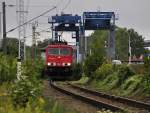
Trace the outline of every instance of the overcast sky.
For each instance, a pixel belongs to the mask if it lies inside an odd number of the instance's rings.
[[[105,11],[114,11],[118,16],[119,14],[119,20],[116,21],[116,24],[121,27],[133,28],[134,29],[141,35],[146,39],[150,39],[150,0],[70,0],[70,2],[68,6],[64,11],[66,13],[78,14],[80,15],[85,11],[98,11],[96,10]],[[24,0],[25,4],[25,6],[29,5],[28,10],[28,20],[34,17],[39,15],[48,9],[53,7],[53,6],[57,5],[57,8],[51,12],[42,17],[38,19],[39,25],[37,29],[38,30],[46,30],[51,26],[47,24],[48,16],[51,16],[61,12],[64,7],[65,7],[69,0]],[[7,31],[17,26],[16,17],[16,6],[14,7],[6,7],[7,27]],[[0,0],[0,4],[3,1],[5,1],[7,5],[11,4],[15,5],[16,4],[16,0]],[[17,29],[16,31],[9,33],[8,36],[15,37],[17,36]],[[28,28],[27,35],[27,36],[31,35],[31,24],[26,27]],[[51,35],[47,33],[42,33],[41,37],[46,38]],[[1,7],[0,9],[0,13],[2,11]],[[29,39],[32,37],[28,37]]]

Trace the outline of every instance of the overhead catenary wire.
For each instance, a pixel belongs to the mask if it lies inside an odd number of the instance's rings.
[[[31,8],[36,7],[38,8],[39,7],[50,7],[60,5],[61,2],[60,1],[55,5],[28,5],[30,4],[30,0],[29,0],[25,3],[27,4],[23,6],[27,8],[26,9],[29,7],[33,7]],[[10,3],[4,5],[7,7],[18,7],[19,6],[17,2],[17,0],[16,1],[17,4],[8,4]],[[2,6],[0,3],[0,8]],[[59,4],[59,2],[60,2],[60,3]]]
[[[37,33],[48,32],[52,32],[47,30],[51,29],[49,28],[45,29],[40,29],[40,31],[35,32]],[[32,34],[27,36],[25,37],[27,38],[34,36]]]
[[[56,9],[56,6],[54,6],[54,7],[46,11],[38,16],[35,17],[26,22],[21,25],[17,26],[14,28],[6,32],[7,33],[11,32],[15,30],[19,27],[23,26],[36,19],[48,13],[49,12],[50,12],[55,9]]]
[[[71,1],[72,0],[68,0],[67,4],[63,7],[65,8],[62,8],[62,12],[70,5]]]
[[[40,28],[36,28],[40,30],[39,32],[44,31],[52,29],[50,28],[42,29]]]

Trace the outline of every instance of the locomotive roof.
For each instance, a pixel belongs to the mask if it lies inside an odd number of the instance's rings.
[[[70,45],[58,44],[59,45],[53,44],[51,44],[47,46],[47,48],[50,47],[71,47],[72,49],[72,46]]]

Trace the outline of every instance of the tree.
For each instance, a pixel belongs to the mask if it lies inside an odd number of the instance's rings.
[[[16,57],[18,56],[18,39],[14,38],[6,38],[6,42],[7,42],[6,46],[7,50],[7,55],[10,55]]]
[[[124,60],[128,60],[129,46],[129,38],[130,36],[130,40],[131,50],[132,56],[136,56],[137,58],[140,57],[141,54],[144,54],[145,49],[144,48],[144,38],[135,31],[132,29],[127,30],[126,28],[118,28],[118,30],[116,32],[116,44],[117,42],[116,47],[117,54],[119,57],[119,59]]]
[[[104,60],[104,58],[106,55],[106,51],[105,44],[107,33],[106,31],[95,31],[91,36],[91,38],[88,42],[89,49],[91,49],[92,53],[87,57],[84,63],[83,70],[84,68],[84,72],[87,76],[92,77],[93,72],[95,72],[97,68],[101,66]]]
[[[95,54],[99,56],[105,57],[106,55],[106,50],[105,43],[107,40],[108,35],[107,31],[102,31],[98,30],[94,32],[91,36],[91,40],[90,45],[92,53],[93,54]]]
[[[37,47],[40,48],[44,48],[48,46],[49,45],[47,44],[52,42],[52,39],[46,39],[43,41],[38,41],[37,44],[38,42]]]
[[[134,29],[130,29],[127,31],[130,36],[131,40],[131,46],[132,50],[131,48],[133,55],[134,55],[138,57],[140,57],[141,54],[144,54],[145,51],[144,46],[144,38],[136,32],[135,33]]]
[[[130,38],[131,45],[132,51],[131,49],[132,55],[132,56],[135,55],[136,57],[140,57],[141,54],[144,54],[145,49],[144,48],[144,38],[135,31],[132,29],[121,28],[117,27],[115,32],[116,44],[116,58],[122,60],[128,60],[129,46],[129,36]],[[96,31],[91,35],[91,39],[90,42],[88,42],[92,51],[92,53],[97,55],[100,54],[102,56],[106,57],[106,53],[108,44],[107,45],[108,35],[108,31],[101,30],[101,31],[99,30],[97,31]]]
[[[129,48],[128,44],[128,40],[129,38],[125,28],[119,28],[119,26],[116,30],[115,34],[116,42],[116,58],[122,60],[127,60],[128,58],[128,49],[129,51],[128,46]]]

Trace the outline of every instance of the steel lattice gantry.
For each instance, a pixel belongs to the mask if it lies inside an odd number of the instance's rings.
[[[19,37],[18,42],[19,40],[19,46],[18,49],[19,47],[18,55],[18,59],[24,60],[25,56],[25,26],[22,26],[22,23],[23,25],[25,21],[25,17],[24,4],[24,0],[18,0],[16,1],[17,5],[16,3],[17,7],[17,12],[16,10],[17,14],[17,19],[19,27],[18,31]]]
[[[79,35],[79,33],[81,25],[81,16],[76,15],[74,16],[70,14],[64,14],[60,15],[52,16],[52,17],[48,19],[48,23],[52,24],[52,28],[53,36],[52,38],[55,37],[55,40],[58,40],[58,36],[57,32],[60,31],[72,31],[70,32],[75,31],[76,33],[76,38],[78,43]]]
[[[58,40],[58,31],[75,31],[76,33],[76,40],[77,44],[80,49],[79,50],[82,55],[82,58],[85,58],[87,54],[87,39],[85,36],[85,31],[88,30],[109,30],[108,44],[107,51],[107,56],[110,60],[115,59],[115,16],[114,12],[85,12],[84,11],[82,20],[81,21],[81,16],[76,15],[74,16],[70,14],[66,14],[58,15],[53,16],[48,19],[48,24],[49,22],[52,26],[52,36],[53,40]]]
[[[83,26],[84,30],[82,31],[89,30],[109,30],[108,44],[107,51],[107,56],[110,60],[115,59],[115,16],[114,12],[84,12],[83,15]],[[87,41],[86,41],[87,39],[85,38],[85,55],[87,51]]]

